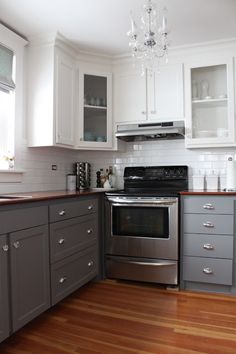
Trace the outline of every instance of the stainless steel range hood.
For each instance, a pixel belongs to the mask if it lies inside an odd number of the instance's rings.
[[[128,142],[131,141],[139,141],[163,139],[179,139],[184,138],[184,121],[174,121],[170,122],[147,123],[135,124],[121,124],[117,126],[116,136],[117,138]]]

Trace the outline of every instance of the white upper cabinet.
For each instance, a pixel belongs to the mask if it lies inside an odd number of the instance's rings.
[[[116,72],[114,76],[114,115],[116,123],[126,123],[139,122],[145,120],[147,116],[146,88],[146,75],[141,75],[141,71],[130,67],[130,70],[125,69],[119,72]]]
[[[77,132],[78,134],[76,148],[94,150],[98,149],[101,150],[112,149],[113,145],[112,104],[112,74],[109,72],[96,71],[91,68],[85,68],[80,64],[79,75],[79,95],[78,100],[79,108]]]
[[[217,56],[213,58],[207,58],[187,64],[185,69],[186,89],[186,147],[210,147],[231,146],[235,145],[234,92],[234,81],[233,58]]]
[[[76,59],[64,44],[57,45],[57,41],[50,45],[34,44],[29,46],[28,51],[28,121],[28,146],[58,146],[72,148],[75,144],[75,111],[76,107],[75,103],[76,95]]]
[[[57,49],[55,55],[55,120],[56,118],[55,127],[55,134],[56,144],[61,144],[65,145],[74,146],[75,142],[74,135],[75,107],[76,75],[76,68],[75,61],[68,55]]]
[[[141,75],[141,70],[133,69],[121,71],[115,74],[114,93],[115,119],[115,123],[122,123],[141,122],[154,121],[158,122],[162,121],[183,120],[184,116],[183,87],[183,65],[178,63],[179,64],[168,64],[161,66],[159,70],[155,70],[151,72],[147,71],[145,75]]]
[[[147,73],[147,79],[148,87],[147,85],[148,109],[148,117],[150,120],[161,121],[184,120],[184,100],[183,93],[184,95],[183,78],[183,64],[179,63],[177,64],[168,64],[161,66],[159,70],[155,70]]]

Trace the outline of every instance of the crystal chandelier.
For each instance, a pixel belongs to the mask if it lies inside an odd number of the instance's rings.
[[[162,16],[159,16],[159,12],[157,8],[157,4],[150,0],[146,0],[143,6],[143,11],[141,15],[139,29],[133,17],[132,13],[130,14],[131,20],[131,29],[127,34],[129,38],[129,47],[131,48],[132,56],[136,59],[141,62],[143,70],[147,68],[151,69],[156,62],[157,66],[160,58],[165,57],[167,62],[168,47],[169,47],[168,39],[167,20],[166,13],[167,15],[167,10],[165,7],[162,11]]]

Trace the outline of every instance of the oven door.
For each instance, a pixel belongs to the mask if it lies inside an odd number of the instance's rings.
[[[178,260],[178,198],[138,198],[134,199],[130,198],[108,198],[106,204],[106,213],[107,217],[106,230],[106,254],[109,255],[150,258],[158,259],[157,258],[174,260]]]

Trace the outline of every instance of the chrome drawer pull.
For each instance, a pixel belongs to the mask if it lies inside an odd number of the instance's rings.
[[[92,267],[94,264],[94,262],[92,260],[88,262],[88,267]]]
[[[3,251],[7,252],[9,250],[9,246],[7,245],[5,245],[2,247]]]
[[[63,276],[65,277],[63,277],[59,279],[59,283],[62,284],[67,280],[67,277]]]
[[[21,242],[17,241],[13,243],[14,248],[18,249],[20,247],[20,243]]]
[[[92,234],[93,230],[92,228],[88,229],[87,232],[88,234]]]
[[[215,209],[213,205],[209,203],[206,203],[203,207],[204,209],[211,210]]]
[[[88,210],[92,210],[93,209],[93,205],[89,205],[88,208]]]
[[[65,210],[62,210],[58,212],[59,216],[64,216],[66,214]]]
[[[66,239],[62,238],[58,240],[58,244],[62,245],[65,241],[65,240]]]
[[[203,223],[203,226],[209,228],[213,228],[214,227],[214,223],[213,225],[212,223],[208,221],[208,222]]]
[[[203,268],[203,273],[211,275],[209,274],[213,274],[213,270],[211,268],[207,267],[205,268]]]
[[[214,246],[210,244],[204,244],[203,247],[204,249],[209,250],[214,250]]]

